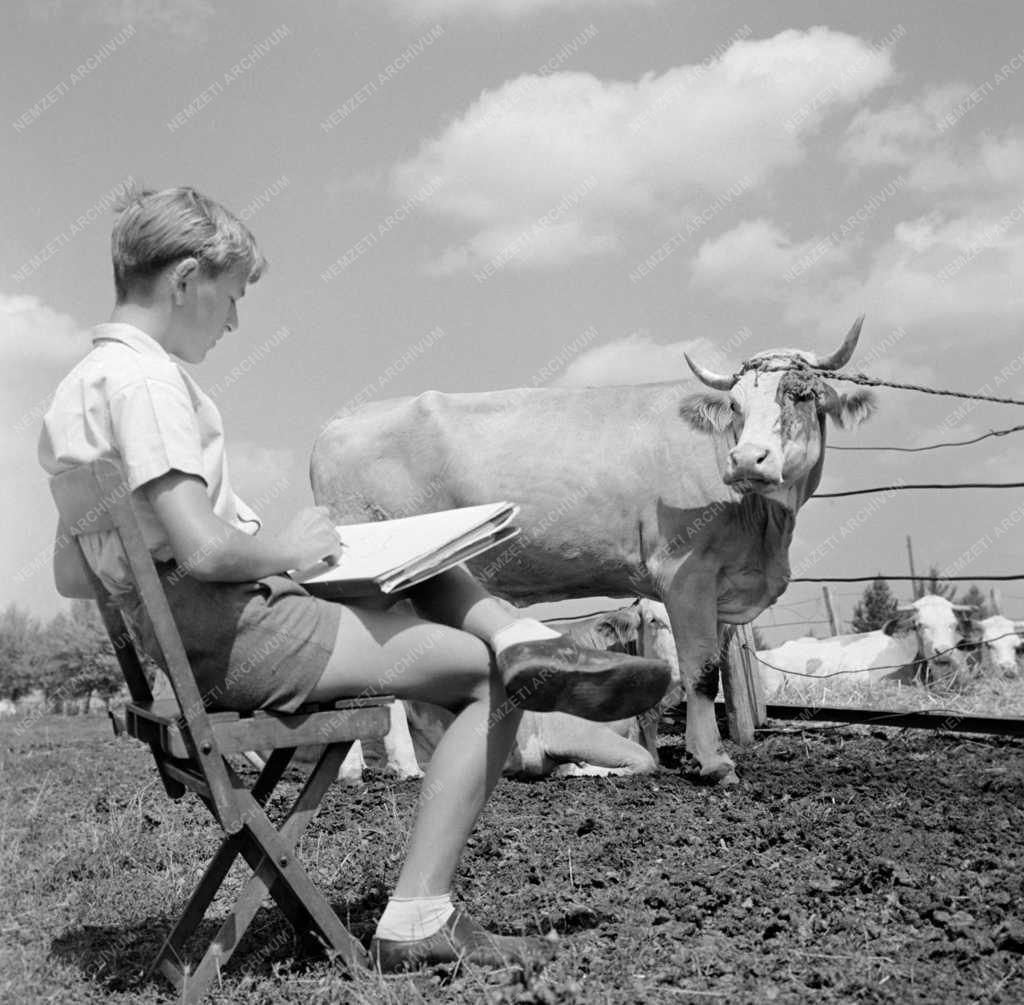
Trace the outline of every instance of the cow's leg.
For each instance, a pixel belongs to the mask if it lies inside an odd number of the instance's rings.
[[[389,769],[395,771],[400,779],[421,778],[423,773],[419,766],[411,735],[404,702],[396,699],[390,707],[390,728],[383,740],[387,757],[387,765]]]
[[[722,653],[717,616],[715,578],[695,575],[683,567],[674,576],[664,602],[668,612],[676,645],[682,683],[687,703],[686,734],[686,749],[699,762],[701,779],[722,784],[734,784],[738,782],[733,761],[724,750],[716,722],[714,705],[719,686]]]
[[[586,764],[601,768],[618,769],[624,774],[644,774],[654,772],[658,766],[649,752],[623,735],[630,727],[630,720],[613,723],[598,723],[562,713],[549,713],[541,716],[540,737],[547,758],[557,763],[573,762]]]
[[[348,785],[358,785],[362,783],[365,764],[363,758],[361,740],[354,740],[339,769],[338,780]]]

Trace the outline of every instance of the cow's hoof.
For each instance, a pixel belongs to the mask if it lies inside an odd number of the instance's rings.
[[[730,786],[740,784],[732,764],[722,763],[701,771],[700,778],[703,784],[719,786]]]

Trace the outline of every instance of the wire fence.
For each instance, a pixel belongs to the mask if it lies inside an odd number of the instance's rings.
[[[901,484],[815,494],[812,499],[831,499],[894,491],[968,489],[1009,489],[1024,488],[1024,482],[949,482]],[[996,403],[1024,406],[1024,400],[997,396],[933,388],[918,384],[888,381],[861,374],[842,374],[824,371],[820,376],[856,383]],[[836,670],[828,673],[810,673],[779,666],[765,659],[750,645],[744,643],[740,645],[756,663],[789,677],[796,677],[817,681],[846,676],[872,674],[881,675],[906,669],[908,663],[886,664]],[[814,615],[823,614],[821,598],[808,598],[774,605],[765,612],[773,620],[754,627],[769,629],[803,626],[833,625],[832,617],[799,618],[800,608],[814,604]],[[987,431],[973,438],[956,441],[946,441],[914,447],[889,445],[853,446],[830,445],[827,449],[854,451],[889,451],[915,453],[945,448],[973,445],[990,438],[1007,436],[1024,430],[1024,424]],[[901,582],[928,583],[931,576],[874,573],[859,576],[793,577],[790,583],[839,583],[872,582],[879,579]],[[984,640],[965,640],[955,646],[939,650],[927,658],[919,653],[909,664],[918,666],[967,650],[979,650],[987,644],[1012,636],[1021,647],[1024,643],[1014,631]],[[978,574],[971,576],[939,576],[939,582],[1003,582],[1024,580],[1024,573],[1006,574]],[[789,611],[798,616],[798,620],[779,622],[775,620],[775,610]],[[602,611],[551,620],[579,620],[610,612]],[[842,598],[863,597],[854,591],[836,592]],[[827,647],[829,639],[815,640]],[[1024,600],[1022,595],[1007,595],[1014,599]],[[770,369],[793,369],[793,367],[774,367]]]
[[[1024,406],[1024,400],[1008,397],[938,388],[907,382],[890,381],[861,374],[843,374],[832,371],[820,375],[827,378],[870,386],[891,388],[941,396],[1020,406]],[[898,491],[991,490],[1024,488],[1024,482],[996,482],[965,481],[959,482],[898,484],[815,494],[811,499],[832,499]],[[990,430],[980,435],[960,440],[947,440],[919,446],[903,446],[892,444],[857,446],[828,445],[827,449],[841,451],[888,451],[906,453],[919,453],[941,449],[975,445],[991,438],[1000,438],[1024,431],[1024,423]],[[831,584],[836,583],[869,583],[879,579],[896,582],[928,583],[931,576],[876,573],[872,575],[807,577],[792,577],[791,583]],[[804,601],[789,601],[784,609],[799,616],[798,606],[814,604],[814,609],[807,618],[795,621],[778,622],[772,613],[771,622],[760,623],[757,627],[767,629],[827,624],[831,627],[834,620],[818,618],[823,606],[819,598],[809,598]],[[750,646],[745,646],[758,662],[781,673],[817,679],[876,671],[882,673],[903,668],[894,666],[868,667],[837,671],[827,674],[803,674],[767,663]],[[1024,580],[1024,573],[986,573],[968,576],[940,575],[938,581],[944,583],[967,582],[1011,582]],[[856,597],[861,600],[864,595],[847,591],[837,595],[847,598]],[[1007,594],[1009,599],[1024,600],[1023,595]]]

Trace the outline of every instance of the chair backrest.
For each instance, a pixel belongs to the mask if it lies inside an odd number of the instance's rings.
[[[179,727],[196,765],[206,779],[220,822],[234,817],[231,783],[183,644],[156,569],[133,508],[131,490],[119,466],[108,460],[100,460],[68,470],[51,478],[50,486],[60,517],[62,532],[70,538],[88,575],[98,605],[134,703],[149,704],[154,700],[142,669],[140,657],[122,615],[86,561],[79,538],[87,534],[108,530],[117,536],[126,557],[133,586],[141,601],[142,611],[158,650],[151,654],[168,676],[180,710]],[[164,755],[152,745],[159,767]]]

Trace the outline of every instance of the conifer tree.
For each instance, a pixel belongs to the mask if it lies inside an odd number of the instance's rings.
[[[986,600],[985,596],[977,584],[972,584],[963,597],[959,602],[970,607],[974,608],[973,617],[980,619],[987,617],[992,613]]]
[[[881,628],[896,615],[898,603],[887,582],[883,577],[879,576],[864,590],[861,600],[854,609],[851,624],[854,632],[859,633],[873,631]]]

